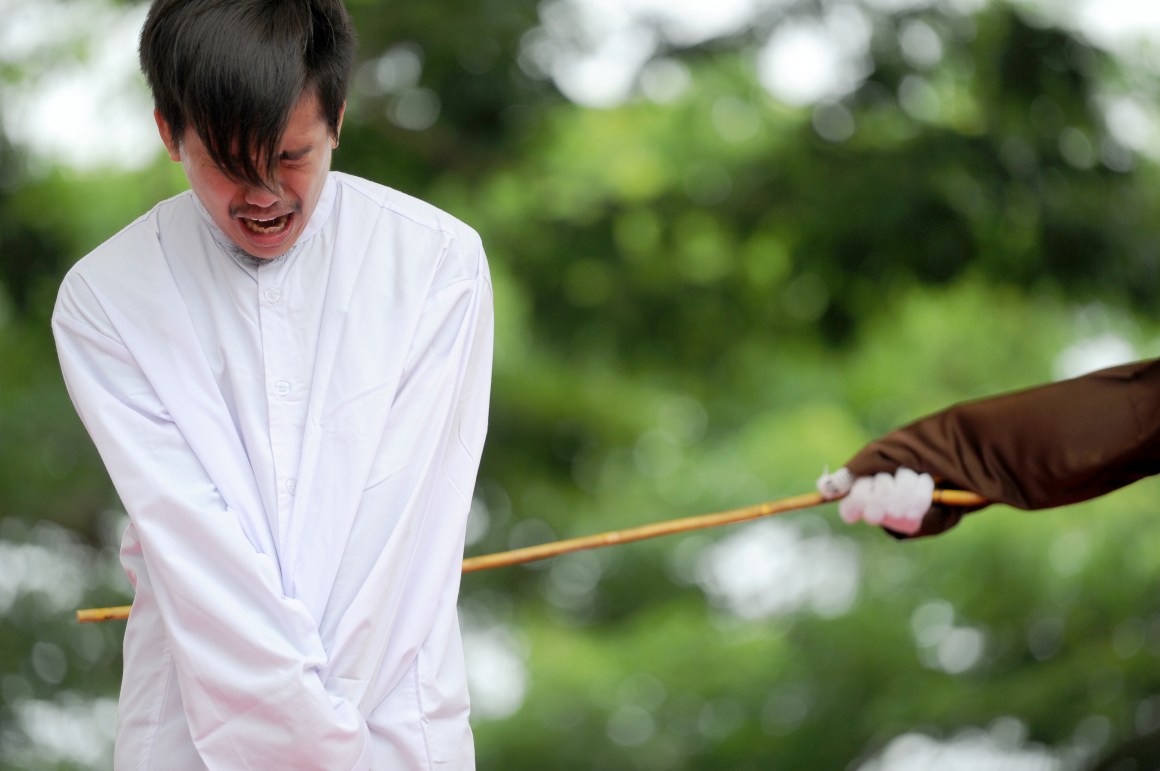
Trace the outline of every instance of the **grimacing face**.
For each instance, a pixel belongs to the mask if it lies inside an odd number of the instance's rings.
[[[175,138],[164,119],[155,111],[158,130],[172,160],[182,164],[190,186],[221,231],[243,251],[259,259],[273,259],[283,255],[295,244],[314,211],[329,171],[333,149],[337,146],[337,138],[331,135],[314,92],[307,90],[292,111],[280,144],[274,192],[231,179],[220,170],[193,129],[187,127],[183,137]],[[341,130],[342,113],[337,127]]]

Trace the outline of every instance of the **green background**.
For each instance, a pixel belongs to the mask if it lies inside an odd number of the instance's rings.
[[[734,32],[691,43],[653,18],[657,46],[646,72],[684,87],[662,95],[644,74],[626,99],[601,108],[571,102],[545,73],[544,57],[593,44],[563,4],[500,0],[399,3],[349,0],[361,37],[360,67],[335,165],[434,202],[481,231],[495,283],[497,341],[491,426],[472,518],[470,555],[799,495],[877,434],[952,402],[1046,381],[1098,364],[1158,353],[1157,164],[1113,132],[1108,106],[1125,94],[1148,105],[1157,83],[1143,60],[1115,57],[1041,15],[1010,4],[776,2]],[[844,526],[833,507],[465,576],[461,601],[480,769],[1148,769],[1160,767],[1160,532],[1151,480],[1095,502],[1030,514],[994,506],[940,538],[901,544],[866,526]],[[48,323],[56,287],[70,264],[185,181],[160,150],[146,168],[70,168],[9,139],[0,144],[0,768],[109,768],[123,624],[76,625],[73,609],[130,600],[115,554],[124,515],[61,384]],[[777,100],[758,78],[759,51],[772,33],[843,8],[857,8],[871,42],[857,87],[840,97],[800,106]],[[85,62],[86,39],[0,62],[0,112],[15,109],[5,95],[61,60]],[[935,33],[937,56],[923,58],[906,42]]]

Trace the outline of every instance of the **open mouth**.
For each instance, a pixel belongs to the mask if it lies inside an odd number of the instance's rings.
[[[286,228],[290,220],[291,214],[287,213],[271,219],[256,219],[245,217],[239,217],[245,228],[256,235],[274,235],[283,232]]]

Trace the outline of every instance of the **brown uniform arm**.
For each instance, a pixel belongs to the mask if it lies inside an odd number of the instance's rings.
[[[1068,380],[956,405],[898,429],[867,445],[845,465],[857,476],[893,471],[903,466],[935,476],[940,486],[975,491],[991,501],[1026,509],[1043,509],[1097,497],[1160,471],[1160,359],[1114,367]],[[941,532],[956,524],[967,510],[936,506],[926,517],[919,536]]]

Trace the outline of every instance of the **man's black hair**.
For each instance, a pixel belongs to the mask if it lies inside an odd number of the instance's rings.
[[[192,127],[221,171],[235,180],[261,187],[268,187],[278,160],[279,145],[291,112],[302,95],[313,89],[319,99],[320,109],[332,136],[336,138],[355,51],[355,34],[342,0],[154,0],[142,30],[139,51],[141,66],[151,90],[156,108],[169,126],[175,142],[180,142],[185,130]]]

